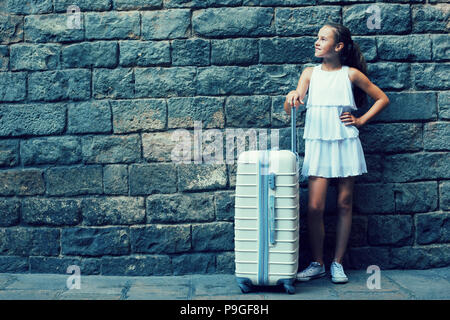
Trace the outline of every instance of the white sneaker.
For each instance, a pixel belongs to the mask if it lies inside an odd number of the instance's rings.
[[[343,267],[343,266],[335,261],[333,261],[330,267],[331,279],[333,283],[344,283],[348,282],[348,279],[344,272]]]
[[[301,281],[308,281],[312,279],[319,278],[325,276],[325,268],[323,264],[321,267],[320,263],[316,262],[311,262],[309,266],[305,269],[297,274],[296,280]]]

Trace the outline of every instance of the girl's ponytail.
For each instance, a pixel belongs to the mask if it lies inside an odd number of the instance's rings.
[[[338,23],[330,22],[324,25],[334,28],[334,38],[336,44],[340,42],[344,42],[344,47],[341,51],[340,58],[342,65],[346,65],[357,69],[367,76],[367,64],[358,44],[352,40],[350,32],[348,28]],[[357,86],[353,86],[353,92],[356,104],[359,109],[367,105],[367,94]]]

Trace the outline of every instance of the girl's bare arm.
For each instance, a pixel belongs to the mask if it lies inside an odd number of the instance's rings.
[[[298,82],[297,88],[288,94],[284,104],[284,109],[289,115],[292,104],[292,99],[294,105],[298,107],[300,104],[304,104],[303,100],[309,87],[312,72],[313,68],[311,67],[306,67],[303,71]]]
[[[375,102],[373,106],[363,115],[358,119],[359,125],[363,125],[370,121],[374,117],[386,107],[390,103],[389,99],[385,93],[378,87],[369,80],[367,76],[362,73],[362,72],[355,68],[350,68],[349,76],[352,83],[356,85],[368,94]]]

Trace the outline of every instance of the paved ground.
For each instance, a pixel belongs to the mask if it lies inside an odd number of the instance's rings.
[[[388,299],[399,300],[422,299],[450,299],[450,267],[424,270],[380,270],[380,289],[368,289],[367,284],[368,278],[372,275],[363,270],[346,270],[350,280],[347,284],[339,285],[331,283],[329,277],[313,280],[308,283],[296,283],[296,294],[288,295],[280,288],[265,288],[249,294],[242,294],[236,283],[233,275],[201,275],[138,277],[108,276],[81,276],[79,289],[68,289],[67,280],[72,275],[36,274],[0,274],[0,300],[67,300],[143,300],[211,300],[215,299],[226,300],[307,300],[311,299],[326,300],[348,299],[379,300]]]

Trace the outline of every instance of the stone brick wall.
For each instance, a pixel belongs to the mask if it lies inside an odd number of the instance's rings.
[[[80,265],[82,274],[127,275],[156,275],[198,273],[232,273],[234,269],[233,198],[236,166],[233,162],[195,163],[195,151],[186,163],[172,161],[174,132],[187,133],[193,142],[195,121],[199,121],[201,130],[223,140],[230,128],[254,129],[279,134],[281,148],[289,148],[289,119],[281,110],[285,94],[295,87],[303,68],[321,62],[314,57],[313,44],[318,31],[326,21],[339,21],[350,28],[368,63],[370,79],[387,93],[392,103],[375,120],[361,129],[361,139],[366,155],[369,173],[359,178],[355,187],[354,220],[346,263],[350,267],[362,269],[373,263],[383,268],[426,268],[450,265],[450,197],[449,10],[448,1],[292,0],[77,0],[0,0],[0,272],[26,272],[65,273],[68,265]],[[336,186],[331,186],[328,192],[326,222],[326,253],[330,260],[334,244]],[[310,257],[305,221],[308,181],[301,179],[301,264],[305,265]],[[380,9],[381,29],[369,29],[367,9],[374,4]],[[74,13],[66,14],[68,6],[75,3],[80,9],[80,28],[68,27],[68,19],[74,19]],[[297,122],[299,138],[303,132],[305,113],[301,111]],[[299,139],[298,146],[302,157],[304,148],[303,140]]]

